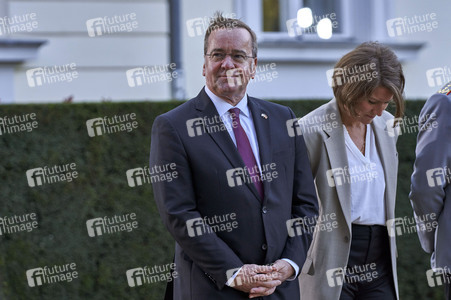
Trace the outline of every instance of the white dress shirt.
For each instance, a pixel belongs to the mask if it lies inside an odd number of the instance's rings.
[[[205,86],[205,91],[212,101],[218,113],[227,129],[230,136],[236,147],[236,139],[234,135],[232,124],[232,117],[229,111],[232,108],[240,108],[240,114],[239,116],[241,125],[246,133],[259,169],[261,170],[259,150],[258,142],[256,133],[253,121],[252,116],[248,107],[248,98],[246,93],[244,96],[236,106],[234,106],[218,97]]]
[[[365,157],[357,147],[349,135],[345,125],[343,125],[345,138],[346,150],[348,161],[348,167],[346,179],[347,183],[350,184],[351,194],[351,222],[355,224],[366,225],[385,225],[386,220],[385,203],[385,180],[383,167],[377,151],[374,133],[369,123],[366,127],[365,152]]]
[[[229,103],[218,97],[205,86],[205,91],[212,101],[228,132],[236,147],[236,139],[234,135],[232,124],[232,118],[229,111],[232,108],[240,108],[240,122],[247,136],[261,174],[261,167],[258,142],[252,115],[248,106],[248,98],[246,93],[236,106],[233,106]],[[299,272],[299,267],[296,263],[289,259],[283,258],[286,261],[295,269],[295,275],[287,280],[295,280]],[[238,274],[241,269],[228,280],[226,284],[230,285]]]

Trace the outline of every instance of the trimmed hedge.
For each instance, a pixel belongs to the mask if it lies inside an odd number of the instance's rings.
[[[148,165],[151,125],[156,116],[177,106],[181,102],[146,102],[132,103],[117,103],[34,105],[2,105],[0,117],[12,118],[35,112],[38,126],[30,132],[6,133],[0,124],[0,152],[3,161],[0,165],[1,195],[1,218],[36,213],[38,225],[36,229],[7,234],[1,226],[0,245],[0,299],[162,299],[165,286],[165,282],[157,282],[129,288],[126,275],[128,269],[166,265],[172,262],[174,242],[162,224],[153,199],[151,184],[129,187],[126,175],[127,170]],[[398,271],[401,299],[443,299],[442,287],[430,288],[427,284],[425,272],[429,267],[429,256],[421,250],[416,234],[406,234],[398,237],[399,266]],[[400,161],[396,213],[398,217],[413,216],[408,197],[417,134],[405,134],[399,137],[398,148]],[[32,287],[27,286],[26,270],[47,266],[61,265],[75,263],[79,277],[70,282],[61,282]],[[87,134],[86,120],[107,116],[121,115],[135,113],[138,127],[129,132],[125,131],[92,137]],[[75,163],[78,176],[71,182],[60,182],[29,187],[26,174],[28,169]],[[135,213],[138,224],[137,229],[92,237],[88,235],[86,221],[95,218],[119,216]],[[327,101],[276,101],[293,109],[297,116],[304,115]],[[410,101],[407,106],[406,116],[417,116],[425,101]]]

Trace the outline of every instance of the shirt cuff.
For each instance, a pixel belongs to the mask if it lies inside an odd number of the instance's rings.
[[[288,281],[292,281],[296,279],[299,273],[299,267],[296,263],[289,259],[285,258],[281,259],[287,262],[294,268],[295,272],[295,274],[291,277],[285,280]]]
[[[226,283],[226,285],[230,287],[232,284],[234,280],[240,271],[241,271],[242,267],[240,268],[233,274]]]

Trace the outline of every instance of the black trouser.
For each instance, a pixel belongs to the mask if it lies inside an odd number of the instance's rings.
[[[388,232],[386,226],[376,225],[369,226],[352,224],[352,238],[351,249],[342,290],[340,300],[389,300],[396,299],[392,270]]]

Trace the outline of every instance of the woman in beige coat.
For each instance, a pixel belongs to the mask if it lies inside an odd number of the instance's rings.
[[[396,269],[396,243],[394,235],[387,230],[387,221],[394,219],[398,158],[396,148],[397,132],[398,128],[394,127],[393,116],[385,110],[390,102],[394,102],[396,106],[396,118],[402,117],[404,106],[403,93],[405,81],[401,65],[392,50],[378,43],[371,42],[362,44],[341,58],[332,73],[332,85],[335,98],[302,118],[299,122],[307,147],[320,205],[320,213],[306,261],[300,275],[301,300],[363,299],[382,300],[399,299],[398,293]]]

